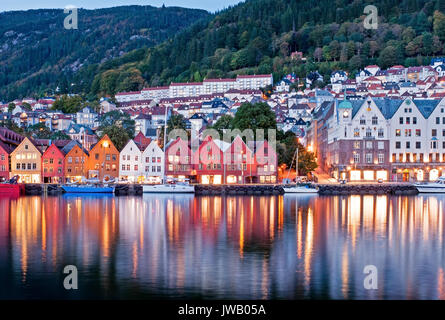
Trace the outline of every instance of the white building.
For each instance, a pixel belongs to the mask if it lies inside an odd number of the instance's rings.
[[[130,183],[140,182],[141,172],[141,161],[142,153],[141,151],[134,141],[135,140],[130,140],[120,153],[120,160],[119,179],[125,181],[132,182]]]
[[[164,154],[163,150],[158,145],[157,141],[153,140],[145,149],[142,154],[141,163],[141,175],[143,176],[146,183],[162,183],[165,168]]]
[[[98,114],[95,112],[89,107],[85,107],[80,111],[76,113],[76,123],[79,125],[84,125],[88,127],[92,128],[98,125]]]
[[[158,87],[146,88],[141,91],[142,100],[157,99],[159,99],[168,98],[169,96],[170,91],[168,86],[163,86],[165,87]]]
[[[142,91],[117,93],[115,96],[117,101],[121,103],[142,100],[188,97],[196,97],[202,95],[209,95],[227,92],[231,90],[257,90],[273,84],[273,78],[272,73],[268,75],[240,75],[235,79],[207,79],[202,82],[172,83],[167,87],[156,87],[143,89]]]

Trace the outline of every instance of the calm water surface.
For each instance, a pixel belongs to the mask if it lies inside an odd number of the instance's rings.
[[[141,197],[123,197],[101,196],[83,197],[65,195],[60,197],[24,197],[16,199],[0,198],[0,299],[87,299],[91,298],[126,299],[190,298],[225,299],[445,299],[444,196],[393,197],[381,196],[349,196],[328,197],[299,195],[272,197],[196,197],[192,195],[145,195]],[[79,271],[79,291],[63,290],[63,268],[67,265],[76,265]],[[378,290],[365,290],[363,269],[367,265],[375,265],[378,269]]]

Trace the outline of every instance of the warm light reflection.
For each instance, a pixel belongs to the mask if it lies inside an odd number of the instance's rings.
[[[115,197],[109,196],[87,197],[68,196],[49,198],[42,197],[0,198],[0,267],[2,272],[13,272],[10,278],[24,285],[22,290],[29,290],[29,282],[37,274],[48,275],[48,279],[59,273],[62,265],[74,263],[85,272],[90,272],[88,279],[100,279],[99,283],[92,282],[88,285],[105,293],[122,284],[127,290],[180,296],[189,292],[220,298],[238,298],[242,299],[331,297],[335,299],[372,297],[362,287],[363,266],[370,264],[376,265],[386,278],[373,297],[445,299],[445,276],[442,262],[445,196],[392,197],[366,195],[322,197],[315,196],[239,197],[195,197],[191,195],[146,195],[142,197]]]

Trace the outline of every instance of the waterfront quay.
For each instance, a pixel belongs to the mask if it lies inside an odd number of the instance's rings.
[[[376,184],[378,183],[352,183],[350,184],[313,184],[313,186],[318,188],[320,195],[353,195],[357,194],[384,195],[415,195],[419,193],[413,184],[405,183],[398,184],[394,183]],[[205,185],[199,184],[195,186],[195,195],[202,196],[250,195],[256,196],[267,195],[284,195],[283,185],[277,184],[264,185],[264,184],[216,185]],[[64,193],[60,184],[24,184],[25,195],[56,195]],[[115,195],[119,196],[134,195],[143,195],[142,184],[115,184]]]

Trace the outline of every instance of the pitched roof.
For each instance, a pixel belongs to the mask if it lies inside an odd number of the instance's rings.
[[[437,99],[431,100],[432,99],[427,100],[423,99],[417,99],[413,100],[413,101],[416,106],[417,106],[419,110],[426,119],[428,118],[437,106],[439,104],[440,100],[435,100]]]

